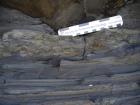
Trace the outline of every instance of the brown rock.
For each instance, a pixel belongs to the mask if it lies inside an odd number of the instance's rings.
[[[84,5],[85,11],[87,16],[92,16],[96,17],[100,15],[100,14],[104,12],[105,6],[105,5],[108,0],[84,0]]]
[[[81,19],[81,18],[83,14],[83,10],[81,5],[80,7],[79,0],[54,0],[56,1],[48,0],[24,0],[20,1],[16,0],[2,0],[4,1],[0,1],[1,4],[7,6],[18,9],[19,10],[23,11],[23,12],[28,14],[32,16],[43,17],[47,18],[47,22],[50,21],[52,21],[48,23],[53,26],[55,27],[53,28],[57,28],[70,24],[70,23],[78,20]]]

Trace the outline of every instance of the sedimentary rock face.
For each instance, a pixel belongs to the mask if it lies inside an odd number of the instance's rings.
[[[75,37],[61,36],[56,35],[48,25],[42,23],[39,18],[34,18],[26,15],[16,10],[0,7],[0,105],[139,105],[140,101],[140,17],[139,12],[140,2],[138,3],[131,4],[124,6],[118,14],[122,16],[124,24],[121,28],[111,29]],[[4,4],[21,10],[33,16],[47,17],[47,23],[49,23],[56,28],[70,24],[74,21],[79,21],[81,14],[80,16],[81,6],[77,0],[0,0]],[[85,11],[86,13],[90,12],[94,16],[93,14],[97,14],[97,19],[100,18],[98,14],[102,14],[98,9],[102,8],[101,3],[105,0],[79,0],[80,1],[88,1],[90,6],[87,6],[87,9],[91,7],[91,11]],[[120,4],[122,0],[108,0],[114,4],[107,9],[111,9],[115,5],[119,7],[116,3]],[[95,1],[100,2],[95,5]],[[92,7],[93,3],[96,8]]]
[[[47,20],[45,19],[48,23],[49,20],[49,24],[55,28],[61,27],[69,24],[70,23],[75,21],[81,19],[83,15],[83,11],[82,7],[79,2],[79,0],[19,0],[2,0],[4,1],[0,1],[1,4],[7,6],[18,9],[19,10],[23,11],[23,12],[32,16],[40,17],[44,17],[48,19]]]

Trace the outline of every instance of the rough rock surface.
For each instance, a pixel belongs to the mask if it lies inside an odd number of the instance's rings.
[[[3,35],[1,42],[2,43],[1,45],[2,49],[1,50],[1,54],[7,54],[9,53],[10,55],[16,53],[25,56],[51,56],[55,55],[66,56],[80,56],[83,54],[84,46],[84,42],[82,38],[76,38],[76,39],[73,37],[60,37],[56,35],[53,36],[49,35],[39,32],[28,30],[13,30],[4,34]]]
[[[83,0],[84,7],[86,15],[88,16],[92,16],[97,18],[98,17],[102,14],[103,14],[104,10],[105,10],[105,6],[108,0]]]
[[[51,26],[56,30],[62,27],[64,27],[80,23],[82,20],[83,19],[91,18],[92,20],[102,18],[100,17],[104,17],[104,15],[115,15],[120,8],[124,5],[125,5],[124,0],[85,0],[58,0],[54,1],[50,0],[38,0],[40,1],[34,0],[31,1],[29,0],[20,1],[16,0],[2,0],[0,3],[5,6],[6,6],[20,10],[29,15],[37,17],[42,17],[42,21],[45,22]],[[113,8],[114,7],[116,8]]]
[[[140,31],[138,30],[118,29],[117,30],[103,31],[91,34],[85,37],[85,39],[82,37],[68,37],[52,36],[45,34],[44,34],[40,32],[23,30],[14,30],[6,33],[2,35],[1,46],[1,55],[3,54],[7,54],[11,55],[12,54],[17,53],[29,56],[49,56],[53,55],[62,56],[85,56],[83,57],[90,56],[98,56],[102,55],[107,56],[122,56],[135,53],[136,51],[138,54],[140,47],[139,49],[139,45],[140,39],[139,41],[140,35]]]
[[[140,45],[140,31],[138,26],[139,22],[136,22],[133,28],[128,22],[130,21],[124,21],[124,27],[114,29],[106,30],[99,32],[89,34],[84,36],[76,37],[61,37],[56,35],[52,35],[46,34],[42,32],[30,30],[20,29],[12,30],[1,34],[0,47],[0,105],[139,105],[140,101]],[[133,10],[129,12],[126,6],[120,13],[123,11],[127,11],[129,16],[125,16],[122,18],[130,20],[132,19],[130,15],[134,13],[138,14],[136,4],[127,5]],[[136,7],[132,9],[131,6]]]
[[[139,85],[140,75],[140,53],[139,55],[140,49],[140,30],[120,29],[111,30],[93,33],[84,37],[66,37],[52,36],[33,31],[21,30],[15,30],[5,33],[2,38],[1,43],[1,50],[0,71],[1,89],[0,94],[0,100],[1,104],[19,104],[26,105],[35,103],[39,105],[50,102],[55,105],[54,100],[58,102],[56,105],[60,103],[56,100],[61,100],[63,104],[66,101],[65,105],[73,104],[77,103],[78,105],[82,101],[83,104],[95,104],[104,105],[106,102],[112,105],[121,103],[125,105],[125,100],[130,100],[126,103],[129,104],[138,105],[139,101],[139,95],[140,89]],[[68,102],[74,99],[80,101],[78,102]],[[81,100],[91,100],[84,102]]]
[[[54,34],[53,28],[52,30],[48,25],[42,23],[40,19],[38,18],[33,18],[29,16],[24,14],[21,12],[14,9],[10,9],[2,7],[0,7],[0,33],[2,33],[15,29],[23,29],[35,31],[39,31],[43,33]]]
[[[52,27],[53,25],[53,28],[57,29],[63,26],[64,27],[69,24],[76,21],[81,20],[84,14],[83,9],[84,8],[80,5],[79,0],[54,0],[56,1],[48,0],[38,0],[40,1],[35,0],[29,1],[31,0],[25,0],[21,1],[15,0],[2,0],[4,1],[0,1],[1,4],[7,6],[18,9],[32,16],[45,17],[48,24],[49,23]]]
[[[139,29],[140,29],[140,11],[139,13],[140,7],[140,3],[136,3],[134,4],[130,4],[121,9],[118,14],[120,14],[123,18],[123,20],[125,24],[123,26],[124,28]]]

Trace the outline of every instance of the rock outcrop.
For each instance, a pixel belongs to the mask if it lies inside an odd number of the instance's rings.
[[[88,56],[89,57],[94,56],[92,57],[101,56],[118,56],[130,54],[135,52],[139,52],[140,32],[139,30],[115,29],[117,30],[104,31],[90,34],[84,38],[82,37],[71,37],[51,36],[40,32],[25,30],[14,30],[6,33],[2,35],[1,46],[1,55],[6,54],[11,55],[15,53],[23,55],[32,56],[52,56],[54,55],[67,57],[69,56],[74,57],[78,56],[80,57],[84,56],[84,57]]]
[[[136,3],[134,4],[129,4],[120,10],[118,13],[119,14],[123,17],[124,25],[123,26],[124,28],[135,29],[140,29],[140,11],[139,13],[140,7],[140,3]]]
[[[26,15],[19,11],[14,9],[4,8],[5,7],[0,7],[0,33],[2,34],[6,32],[10,31],[14,29],[23,29],[27,30],[38,31],[44,33],[53,34],[55,33],[52,28],[50,28],[47,24],[41,23],[43,22],[39,19],[41,18],[33,18],[27,15]]]
[[[84,36],[70,37],[59,36],[54,34],[52,35],[48,34],[43,31],[34,30],[21,28],[14,29],[1,33],[0,46],[0,105],[139,105],[140,101],[140,43],[139,17],[139,8],[138,10],[139,3],[135,4],[130,4],[123,8],[118,12],[123,16],[124,24],[122,28],[111,29],[89,34]],[[29,17],[25,18],[17,18],[26,21],[22,24],[32,23],[39,24],[38,20]],[[11,19],[15,21],[9,21],[17,24],[19,24],[23,22],[16,21],[16,17]],[[3,25],[5,24],[8,17],[4,18],[0,18]],[[133,19],[137,21],[133,24],[128,21],[133,21]]]
[[[29,0],[20,1],[16,0],[2,0],[1,2],[0,0],[1,5],[6,6],[17,9],[31,16],[37,17],[41,17],[43,22],[47,23],[48,24],[56,30],[62,27],[70,26],[71,25],[76,24],[82,21],[82,19],[85,19],[90,17],[93,21],[93,19],[97,19],[105,16],[106,15],[116,15],[116,14],[121,7],[125,5],[125,4],[124,0],[85,0],[58,0],[54,1],[50,0],[38,0],[40,1],[34,0],[31,1]]]
[[[92,16],[97,18],[98,17],[102,15],[103,15],[104,11],[105,11],[105,7],[108,0],[83,0],[84,7],[86,15],[87,16]]]
[[[8,54],[9,52],[10,56],[12,53],[18,53],[24,56],[24,55],[31,56],[51,56],[55,55],[68,56],[81,56],[83,52],[84,48],[84,42],[82,38],[66,37],[60,37],[56,35],[50,36],[52,35],[45,34],[40,32],[28,30],[14,30],[9,32],[8,32],[4,34],[3,35],[1,42],[2,44],[1,54]]]
[[[57,29],[61,27],[65,27],[66,26],[71,24],[69,23],[72,23],[76,21],[81,20],[84,14],[83,11],[83,7],[80,5],[79,0],[58,0],[54,1],[50,0],[38,0],[40,1],[34,0],[31,1],[29,0],[20,1],[16,0],[2,0],[4,1],[0,1],[1,4],[7,6],[18,9],[19,10],[23,11],[23,12],[28,14],[29,15],[37,17],[45,17],[45,19],[43,19],[49,23],[53,28]]]

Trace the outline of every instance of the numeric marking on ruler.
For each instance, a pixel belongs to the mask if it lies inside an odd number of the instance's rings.
[[[120,26],[124,25],[123,24],[123,21],[121,16],[119,15],[112,17],[99,20],[89,22],[73,26],[67,27],[68,28],[63,28],[58,30],[58,35],[63,36],[76,36],[90,33],[98,31],[105,29],[114,28]]]

